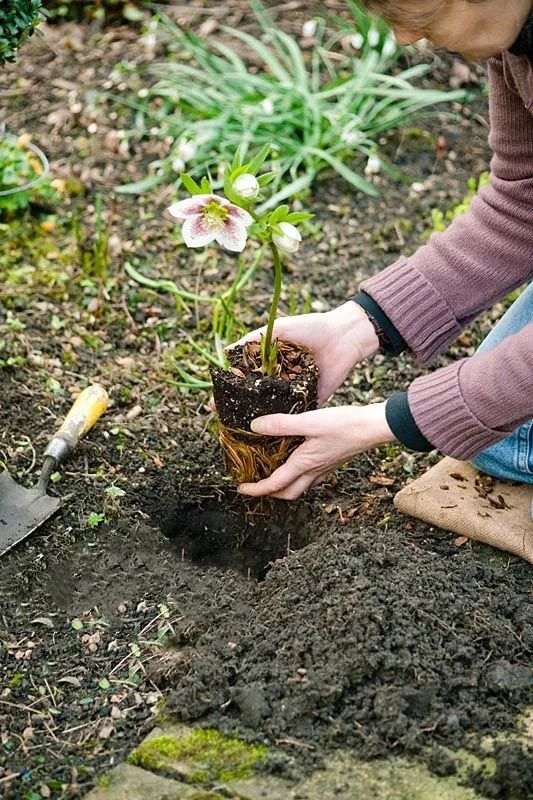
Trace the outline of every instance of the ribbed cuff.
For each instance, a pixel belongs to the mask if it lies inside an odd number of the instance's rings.
[[[398,355],[407,349],[406,343],[384,312],[371,296],[365,292],[361,291],[350,299],[363,308],[366,313],[378,323],[388,340],[388,343],[381,348],[386,352],[393,355]]]
[[[401,259],[377,275],[363,282],[359,288],[374,300],[420,362],[427,363],[460,334],[462,327],[445,301],[423,274],[419,272],[410,260]]]
[[[422,433],[415,420],[411,412],[409,405],[407,392],[397,392],[390,396],[386,402],[385,411],[387,422],[396,439],[411,450],[422,452],[427,452],[433,450],[434,446],[430,443]]]
[[[466,359],[417,379],[411,385],[408,391],[409,407],[416,424],[424,436],[441,452],[461,460],[468,460],[493,444],[510,434],[488,428],[475,416],[467,405],[462,395],[460,383],[460,373],[462,366],[466,363]]]

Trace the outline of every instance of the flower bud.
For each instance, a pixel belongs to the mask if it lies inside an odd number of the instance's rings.
[[[281,233],[273,233],[272,240],[278,249],[286,253],[293,254],[299,249],[302,239],[301,235],[296,227],[290,223],[286,222],[280,222],[279,227]]]
[[[382,50],[382,55],[384,58],[388,58],[392,56],[396,53],[397,47],[396,41],[394,37],[389,35],[386,39],[383,45]]]
[[[261,103],[261,107],[264,113],[270,116],[274,115],[274,105],[273,101],[269,98],[265,98]]]
[[[258,181],[251,173],[245,173],[238,176],[233,183],[233,190],[241,197],[248,200],[256,198],[259,194],[260,188]]]
[[[317,22],[313,19],[305,21],[302,27],[302,34],[303,38],[308,39],[314,37],[316,33],[317,29]]]
[[[185,163],[182,157],[176,156],[172,161],[171,165],[174,172],[178,174],[184,172],[185,168]]]
[[[360,33],[356,33],[351,36],[350,41],[351,46],[356,50],[362,50],[364,43],[364,38]]]
[[[373,154],[368,157],[367,163],[365,167],[364,172],[366,176],[370,176],[379,173],[381,169],[381,162],[378,156]]]
[[[188,161],[192,159],[196,153],[196,148],[195,143],[186,139],[182,139],[179,143],[177,149],[177,156],[181,158],[185,161]]]
[[[380,39],[380,35],[378,30],[372,27],[368,30],[367,37],[367,41],[370,47],[375,48],[379,43]]]

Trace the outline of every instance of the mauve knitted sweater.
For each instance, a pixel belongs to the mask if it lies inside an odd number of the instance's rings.
[[[489,78],[491,131],[489,141],[493,150],[490,182],[473,201],[467,215],[456,219],[444,233],[435,235],[410,258],[403,258],[376,276],[365,281],[360,287],[380,306],[417,358],[426,364],[457,337],[463,328],[482,311],[533,277],[533,64],[527,57],[505,53],[500,57],[491,59],[488,65]],[[442,452],[460,459],[468,459],[506,436],[521,424],[533,418],[533,322],[489,352],[467,358],[415,380],[408,390],[408,403],[416,424],[430,443]]]

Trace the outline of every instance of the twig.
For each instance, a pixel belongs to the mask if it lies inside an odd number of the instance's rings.
[[[17,773],[12,773],[2,778],[0,778],[0,785],[4,783],[7,783],[16,778],[20,777],[22,775],[22,771]]]
[[[27,712],[33,714],[40,716],[46,717],[47,715],[43,712],[33,708],[29,706],[14,703],[0,699],[0,704],[19,709]],[[40,699],[35,702],[40,702],[42,698],[38,698]]]
[[[293,738],[288,737],[281,739],[275,740],[276,745],[280,745],[284,744],[289,745],[306,748],[311,750],[315,749],[315,745]]]

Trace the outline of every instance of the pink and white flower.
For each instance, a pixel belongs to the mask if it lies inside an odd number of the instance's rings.
[[[253,222],[252,216],[246,211],[231,203],[225,198],[212,194],[205,194],[192,197],[172,204],[167,210],[170,215],[179,220],[183,220],[182,233],[185,244],[191,248],[203,247],[215,241],[227,250],[235,252],[242,252],[246,244],[248,234],[247,229]]]

